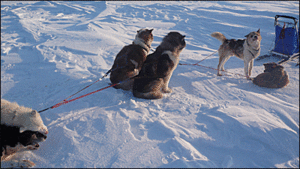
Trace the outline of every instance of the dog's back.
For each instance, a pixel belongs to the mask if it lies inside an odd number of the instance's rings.
[[[281,88],[287,86],[289,82],[289,80],[287,72],[285,71],[284,70],[283,66],[279,65],[275,63],[266,63],[268,64],[264,64],[265,68],[264,73],[259,74],[258,76],[253,79],[253,83],[261,87],[274,88]]]
[[[140,70],[143,63],[146,59],[147,56],[141,47],[138,45],[131,44],[126,46],[117,54],[116,58],[112,67],[112,71],[110,77],[111,82],[113,83],[117,83],[127,79],[128,78],[136,75],[134,71],[131,70],[137,69]]]

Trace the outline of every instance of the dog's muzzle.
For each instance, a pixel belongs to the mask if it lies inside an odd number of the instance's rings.
[[[259,38],[255,35],[251,35],[250,37],[254,40],[252,41],[255,41]]]

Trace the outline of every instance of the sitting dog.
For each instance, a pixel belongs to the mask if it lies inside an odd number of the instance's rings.
[[[286,71],[284,71],[284,67],[280,65],[273,62],[274,63],[269,63],[263,64],[265,67],[264,73],[260,74],[256,77],[253,79],[253,83],[257,85],[262,87],[273,88],[280,88],[284,87],[288,85],[289,81],[288,75]]]
[[[250,78],[253,65],[254,59],[258,57],[260,53],[260,45],[262,38],[260,34],[260,29],[256,32],[252,32],[245,36],[247,38],[245,39],[241,39],[237,40],[233,39],[228,40],[223,34],[219,32],[215,32],[211,34],[211,36],[216,38],[223,43],[222,44],[218,49],[219,55],[218,73],[216,75],[221,76],[220,70],[224,71],[224,65],[228,59],[232,56],[235,56],[243,60],[244,60],[244,69],[245,75],[248,80],[252,80]]]
[[[125,80],[137,75],[141,69],[142,65],[146,59],[147,56],[150,50],[150,47],[153,40],[153,36],[152,33],[153,29],[150,30],[146,29],[142,29],[138,31],[134,41],[133,40],[133,44],[126,46],[118,53],[114,61],[114,63],[111,69],[111,72],[110,79],[113,84],[118,83]],[[132,79],[125,82],[114,86],[116,89],[120,88],[124,90],[131,90],[132,88],[133,83],[133,79]]]
[[[135,78],[133,88],[133,94],[135,97],[147,99],[159,99],[163,97],[163,93],[171,93],[172,91],[168,86],[171,77],[173,72],[177,66],[179,62],[179,55],[180,53],[186,45],[184,38],[184,36],[177,32],[171,32],[166,36],[164,37],[162,42],[157,48],[155,52],[149,55],[144,63],[139,75]]]
[[[0,132],[2,153],[1,154],[1,166],[12,167],[29,167],[34,165],[34,163],[30,161],[26,160],[12,160],[13,155],[18,152],[28,150],[36,150],[39,146],[39,142],[43,141],[47,138],[48,130],[44,124],[39,113],[36,111],[26,107],[20,106],[16,103],[12,103],[6,100],[1,99],[1,125]]]

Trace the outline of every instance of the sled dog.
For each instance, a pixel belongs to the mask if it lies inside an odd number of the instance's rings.
[[[269,63],[263,64],[265,67],[264,73],[260,74],[256,77],[253,79],[253,83],[261,87],[274,88],[280,88],[284,87],[288,85],[289,81],[288,75],[286,71],[284,71],[284,67],[280,65],[273,62],[274,63]]]
[[[26,107],[20,106],[16,103],[12,103],[6,100],[1,99],[1,126],[0,128],[1,146],[2,151],[1,156],[1,167],[31,167],[35,165],[34,163],[28,160],[22,160],[14,158],[15,153],[27,150],[35,150],[39,148],[39,144],[38,143],[43,141],[47,138],[48,130],[44,124],[39,113],[36,111]]]
[[[219,32],[215,32],[211,34],[211,36],[216,38],[223,43],[222,44],[218,49],[219,55],[218,73],[216,75],[221,76],[220,70],[224,71],[224,65],[228,59],[232,56],[235,56],[243,60],[244,60],[244,69],[245,75],[249,81],[250,79],[251,73],[253,66],[254,59],[258,57],[260,53],[260,45],[262,38],[260,34],[260,28],[258,31],[249,33],[246,37],[245,35],[246,39],[237,39],[239,40],[231,39],[227,39],[223,34]]]
[[[163,93],[171,93],[172,91],[168,86],[171,77],[173,72],[177,66],[179,62],[179,55],[183,49],[186,45],[184,38],[184,36],[177,32],[169,32],[163,39],[161,43],[157,48],[155,52],[149,55],[143,65],[139,75],[135,78],[133,88],[133,94],[135,97],[147,99],[159,99],[163,97]]]
[[[143,62],[145,61],[148,54],[150,50],[150,47],[153,40],[153,35],[152,33],[153,29],[147,30],[149,29],[140,29],[139,31],[138,29],[135,39],[132,44],[125,46],[117,55],[114,61],[114,63],[111,69],[111,72],[110,79],[113,84],[120,82],[137,75],[141,69]],[[118,89],[120,88],[124,90],[131,90],[132,88],[133,83],[133,79],[132,79],[120,84],[113,86]]]

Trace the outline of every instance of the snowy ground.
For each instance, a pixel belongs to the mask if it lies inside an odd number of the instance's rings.
[[[110,88],[54,109],[46,111],[41,115],[49,130],[48,139],[42,143],[40,150],[19,154],[24,159],[29,159],[35,162],[37,167],[250,167],[299,167],[299,70],[295,61],[284,64],[291,83],[283,89],[268,89],[259,87],[237,75],[230,74],[220,77],[216,76],[217,71],[197,66],[178,66],[169,83],[174,92],[159,100],[149,100],[137,99],[129,92]],[[247,34],[260,28],[263,39],[261,55],[267,54],[274,41],[274,16],[278,14],[289,15],[299,18],[299,1],[289,2],[274,1],[262,2],[145,2],[98,2],[88,1],[18,2],[6,1],[1,3],[1,98],[38,110],[44,109],[57,103],[95,81],[110,69],[116,55],[124,45],[130,44],[133,40],[137,30],[141,28],[154,28],[154,41],[152,45],[154,49],[159,45],[163,37],[170,31],[178,31],[186,36],[187,45],[181,54],[181,63],[196,63],[218,49],[220,42],[209,35],[213,32],[219,31],[229,38],[242,38]],[[233,57],[224,65],[228,72],[243,74],[243,61]],[[279,58],[268,58],[254,62],[253,78],[264,71],[263,63],[278,62]],[[106,86],[111,82],[106,78],[75,96],[82,95]],[[216,68],[219,56],[215,54],[200,64]]]

